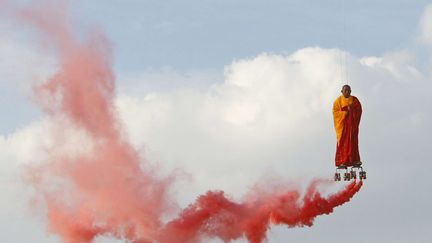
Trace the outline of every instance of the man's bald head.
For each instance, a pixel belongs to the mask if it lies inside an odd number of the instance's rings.
[[[351,87],[349,85],[345,84],[346,85],[343,85],[341,92],[345,98],[349,98],[351,93]]]

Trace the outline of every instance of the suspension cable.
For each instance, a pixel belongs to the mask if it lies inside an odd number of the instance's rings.
[[[345,48],[345,64],[346,80],[347,84],[350,84],[349,65],[348,61],[349,57],[348,48],[349,43],[348,36],[348,31],[347,24],[348,26],[347,19],[347,13],[346,0],[343,0],[344,4],[344,24]]]
[[[347,30],[347,19],[346,12],[347,14],[346,7],[346,0],[341,0],[342,16],[342,30],[343,34],[342,39],[342,44],[340,52],[340,76],[342,83],[344,80],[344,84],[350,84],[350,76],[348,70],[348,56],[347,49],[348,51],[347,35],[348,37]]]

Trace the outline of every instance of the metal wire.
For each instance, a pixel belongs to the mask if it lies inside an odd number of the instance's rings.
[[[340,77],[344,84],[350,84],[350,78],[348,64],[348,52],[347,54],[348,46],[348,42],[347,23],[347,19],[346,12],[347,14],[346,5],[346,0],[341,0],[342,16],[342,26],[343,30],[342,43],[342,50],[340,50]]]

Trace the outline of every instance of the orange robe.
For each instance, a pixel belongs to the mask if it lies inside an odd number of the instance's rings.
[[[342,95],[336,99],[333,105],[333,112],[334,126],[336,131],[337,143],[335,161],[336,166],[343,164],[348,166],[352,166],[356,162],[360,161],[360,158],[358,146],[358,138],[359,126],[362,112],[362,108],[360,102],[356,97],[352,96],[346,98]],[[347,116],[344,114],[348,112]]]

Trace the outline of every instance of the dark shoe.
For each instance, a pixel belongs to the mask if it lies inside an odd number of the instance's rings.
[[[356,167],[360,167],[362,164],[362,162],[360,161],[355,161],[357,162],[353,162],[353,166]]]
[[[341,169],[347,169],[347,166],[343,163],[344,164],[341,164],[336,168]]]

